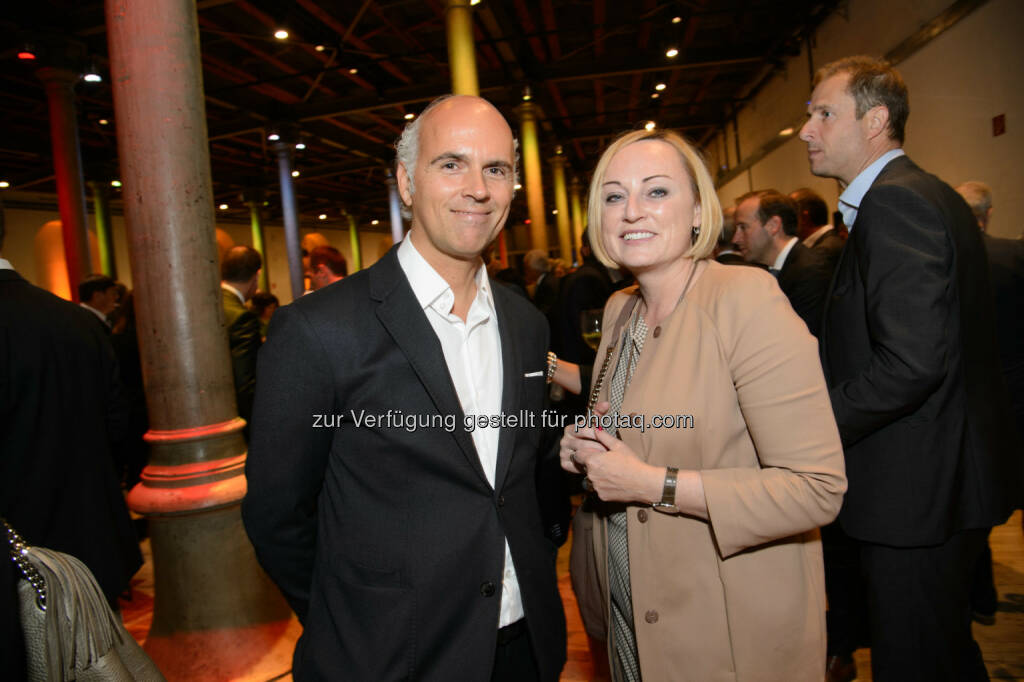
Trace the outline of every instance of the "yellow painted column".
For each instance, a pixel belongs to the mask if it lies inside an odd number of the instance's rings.
[[[245,193],[245,202],[250,212],[252,243],[253,248],[261,255],[263,263],[259,276],[259,291],[269,292],[269,275],[268,258],[265,247],[264,230],[261,215],[262,194],[255,190],[251,190]]]
[[[361,260],[361,249],[356,217],[352,213],[345,212],[349,225],[349,233],[352,262],[348,270],[348,274],[352,274],[362,269]]]
[[[446,11],[446,24],[449,62],[453,94],[478,96],[479,95],[472,23],[472,11],[469,0],[448,0]]]
[[[520,140],[524,170],[528,211],[530,219],[530,248],[548,250],[547,240],[546,217],[544,208],[543,185],[539,145],[537,133],[537,121],[536,108],[526,94],[523,102],[517,109],[521,123],[521,131]]]
[[[577,251],[578,262],[582,264],[582,257],[578,250],[582,244],[582,234],[585,228],[585,215],[582,208],[581,193],[582,195],[582,184],[578,177],[574,176],[570,185],[571,205],[571,215],[574,239],[574,244]]]
[[[100,272],[117,280],[117,274],[109,204],[109,192],[105,183],[94,181],[88,181],[87,184],[92,193],[96,232],[100,263]]]
[[[572,239],[570,229],[570,218],[565,176],[565,166],[566,160],[563,154],[561,144],[556,149],[556,155],[550,159],[553,172],[553,181],[555,204],[557,210],[556,221],[558,233],[560,256],[568,263],[572,263]]]

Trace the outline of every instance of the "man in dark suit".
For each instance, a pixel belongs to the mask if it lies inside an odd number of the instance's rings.
[[[821,196],[809,188],[799,188],[788,195],[797,203],[798,223],[797,235],[803,245],[814,250],[821,251],[824,255],[830,272],[834,271],[840,253],[845,243],[845,236],[841,234],[828,222],[829,218],[828,206]]]
[[[778,279],[779,285],[795,311],[803,320],[812,334],[818,336],[825,295],[831,275],[823,256],[802,245],[796,236],[797,224],[797,207],[793,200],[774,190],[761,190],[741,196],[737,202],[735,218],[736,230],[734,241],[747,261],[765,265]]]
[[[560,278],[554,275],[548,253],[541,249],[535,249],[528,252],[524,257],[523,263],[528,291],[532,291],[531,299],[543,315],[548,316],[557,300],[560,284]]]
[[[6,260],[0,257],[0,514],[31,544],[72,554],[90,568],[112,606],[143,561],[111,457],[110,441],[124,429],[126,416],[117,397],[117,366],[109,340],[91,312],[27,283]],[[17,616],[14,567],[4,550],[0,579],[0,670],[10,679],[23,679],[23,651]],[[3,245],[3,217],[0,209],[0,250]]]
[[[261,356],[243,518],[261,563],[282,590],[305,627],[294,656],[295,679],[399,680],[557,680],[566,656],[565,623],[555,575],[556,546],[545,537],[535,480],[542,437],[539,414],[545,397],[546,322],[529,301],[489,282],[480,255],[507,220],[516,177],[512,130],[494,106],[477,97],[453,96],[434,101],[404,132],[398,143],[397,182],[412,223],[407,238],[371,267],[276,311]],[[490,421],[500,414],[526,421]]]
[[[257,290],[262,260],[260,254],[253,248],[246,246],[234,246],[226,253],[221,266],[222,282],[222,301],[231,357],[238,415],[249,423],[251,419],[256,383],[257,358],[262,340],[259,317],[244,305]],[[247,427],[246,434],[250,433],[251,427]]]
[[[1022,474],[1006,412],[1005,391],[999,374],[984,247],[969,208],[949,186],[915,166],[901,150],[909,107],[906,87],[898,73],[884,62],[857,56],[828,64],[818,72],[801,137],[807,144],[812,173],[838,179],[845,188],[839,201],[849,233],[827,301],[821,337],[822,360],[845,452],[849,487],[839,519],[845,531],[858,541],[867,584],[874,680],[959,680],[988,679],[980,653],[971,636],[968,597],[969,574],[990,527],[1003,522],[1020,502]]]
[[[110,314],[114,312],[118,305],[120,296],[116,281],[107,275],[99,274],[89,274],[78,286],[78,294],[81,307],[89,311],[102,325],[103,330],[108,334],[112,331],[109,318]]]

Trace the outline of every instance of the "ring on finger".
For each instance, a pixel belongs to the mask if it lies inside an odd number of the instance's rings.
[[[592,492],[594,489],[593,485],[589,477],[585,477],[582,481],[582,487],[584,491],[588,492]]]

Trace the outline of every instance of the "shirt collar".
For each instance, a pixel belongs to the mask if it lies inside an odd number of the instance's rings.
[[[232,292],[240,301],[244,305],[245,303],[245,299],[241,292],[230,284],[222,281],[221,284],[222,289]]]
[[[110,323],[106,315],[86,303],[80,303],[80,306],[88,310],[104,323],[105,325],[109,327]]]
[[[774,263],[772,269],[780,271],[788,255],[798,240],[796,237],[791,237],[785,247],[781,250]]]
[[[449,314],[454,304],[454,296],[451,287],[417,250],[407,235],[399,246],[397,253],[398,263],[408,279],[417,300],[422,308],[434,307],[444,315]],[[474,275],[477,288],[477,298],[482,297],[488,308],[494,310],[493,298],[485,267],[481,264]]]
[[[906,154],[900,147],[888,151],[880,156],[859,174],[847,187],[839,197],[839,210],[843,214],[844,222],[848,230],[852,229],[861,201],[885,166],[894,159]]]
[[[804,246],[811,247],[815,244],[822,238],[823,238],[828,231],[833,229],[832,224],[826,224],[815,231],[802,241]]]
[[[15,270],[14,269],[11,263],[5,259],[0,258],[0,270],[4,270],[6,269],[11,270]]]

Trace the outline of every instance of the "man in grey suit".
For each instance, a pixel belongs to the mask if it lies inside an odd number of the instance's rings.
[[[481,254],[507,221],[516,173],[515,142],[507,122],[491,104],[477,97],[454,96],[435,101],[404,132],[398,143],[397,181],[412,224],[407,237],[376,264],[276,311],[261,355],[243,517],[261,563],[291,603],[305,628],[294,655],[295,679],[398,680],[556,680],[566,657],[565,623],[555,576],[556,546],[545,537],[535,479],[542,440],[540,412],[544,403],[548,325],[530,302],[488,281]]]
[[[914,165],[901,150],[909,108],[907,90],[901,76],[886,63],[865,57],[851,57],[826,65],[818,72],[801,137],[806,143],[812,173],[838,179],[844,188],[839,201],[849,233],[827,299],[820,341],[823,366],[846,457],[849,487],[839,519],[845,532],[858,543],[865,577],[874,680],[963,680],[988,679],[980,653],[971,636],[968,596],[969,574],[990,527],[1004,522],[1021,500],[1021,465],[1008,424],[1006,393],[999,374],[985,251],[969,207],[948,185]]]

